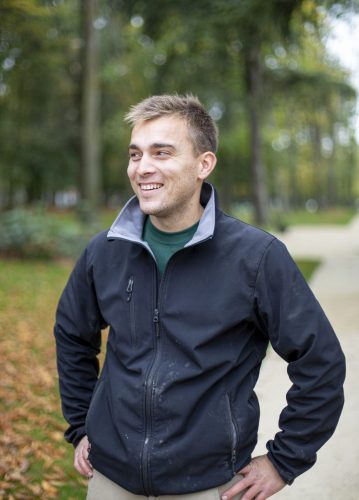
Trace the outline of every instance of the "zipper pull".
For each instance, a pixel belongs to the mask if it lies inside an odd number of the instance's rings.
[[[153,321],[154,323],[158,323],[159,321],[159,310],[156,308],[154,311]]]
[[[127,295],[127,302],[129,302],[131,300],[132,296],[134,280],[132,276],[129,279],[128,284],[126,289]]]

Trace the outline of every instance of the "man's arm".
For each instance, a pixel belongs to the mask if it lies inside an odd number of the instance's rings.
[[[229,500],[239,493],[244,492],[242,500],[265,500],[283,488],[315,463],[317,451],[329,438],[335,430],[343,404],[343,384],[345,373],[345,360],[337,338],[324,313],[283,244],[275,239],[267,249],[259,265],[253,298],[256,312],[256,321],[260,331],[269,338],[273,347],[280,356],[288,362],[288,374],[293,384],[287,394],[287,407],[282,411],[279,421],[280,432],[267,444],[268,454],[254,458],[251,463],[238,472],[243,476],[235,485],[223,493],[222,498]]]
[[[293,384],[287,394],[287,405],[281,413],[279,421],[280,432],[276,434],[275,438],[267,443],[268,458],[284,481],[289,484],[299,475],[311,467],[315,463],[317,450],[330,438],[336,427],[344,403],[343,386],[345,374],[345,359],[338,340],[323,311],[285,247],[280,241],[274,240],[267,249],[259,265],[253,297],[258,327],[263,334],[268,336],[275,351],[288,362],[288,374]]]
[[[97,356],[100,351],[101,337],[101,330],[105,325],[99,310],[93,281],[92,266],[86,249],[77,263],[72,273],[60,299],[57,311],[54,332],[56,340],[58,373],[63,414],[69,425],[64,437],[76,447],[81,439],[85,436],[85,420],[95,386],[98,379],[99,365]]]

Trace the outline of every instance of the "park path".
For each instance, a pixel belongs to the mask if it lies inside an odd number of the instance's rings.
[[[272,497],[279,500],[357,500],[359,496],[359,214],[346,226],[309,226],[293,228],[279,237],[287,246],[291,254],[297,258],[320,258],[322,263],[311,278],[310,285],[336,331],[347,359],[347,376],[345,384],[346,401],[341,419],[333,436],[319,452],[317,462],[313,468],[298,478],[292,486],[286,488]],[[271,350],[264,362],[256,391],[261,402],[261,419],[258,444],[254,455],[265,453],[265,442],[277,432],[278,415],[285,404],[285,394],[290,386],[290,382],[286,372],[286,364]]]

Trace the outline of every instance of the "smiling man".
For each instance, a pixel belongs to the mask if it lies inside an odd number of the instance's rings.
[[[136,124],[133,129],[129,149],[129,160],[128,175],[133,189],[138,199],[142,212],[149,215],[154,226],[163,231],[172,232],[183,230],[198,222],[204,209],[200,203],[200,193],[203,181],[212,171],[216,163],[216,157],[213,151],[200,151],[196,149],[190,138],[186,122],[178,116],[169,116],[153,120],[149,120]]]
[[[55,327],[58,367],[63,411],[69,425],[64,437],[75,446],[74,465],[79,472],[90,479],[87,500],[132,500],[157,497],[187,500],[242,499],[266,500],[314,464],[317,451],[334,432],[343,404],[344,357],[337,339],[325,315],[284,246],[273,236],[226,215],[219,209],[215,189],[205,181],[216,166],[217,131],[212,119],[194,96],[163,95],[150,97],[132,108],[125,119],[133,126],[129,149],[128,176],[135,194],[127,203],[109,230],[98,235],[91,241],[80,258],[60,299]],[[292,385],[287,394],[287,404],[279,418],[280,431],[267,442],[267,455],[251,458],[257,440],[259,405],[254,389],[269,342],[287,363]],[[101,346],[101,330],[110,326],[105,361],[100,376],[97,356]]]

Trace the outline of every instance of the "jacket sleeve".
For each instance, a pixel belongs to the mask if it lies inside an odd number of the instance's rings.
[[[281,413],[279,420],[280,431],[267,445],[269,458],[283,479],[289,484],[299,475],[311,467],[316,462],[316,452],[328,440],[335,430],[344,403],[343,386],[345,374],[345,359],[338,340],[326,316],[282,242],[274,239],[267,248],[259,265],[256,281],[254,295],[256,314],[261,331],[268,336],[273,348],[288,364],[287,369],[292,385],[287,394],[287,405]]]
[[[92,273],[92,267],[88,262],[88,250],[86,249],[77,263],[62,294],[58,305],[54,330],[57,354],[57,364],[59,376],[59,383],[63,414],[69,425],[65,433],[66,440],[75,446],[86,433],[85,428],[85,421],[91,398],[98,378],[99,364],[97,356],[100,352],[101,340],[101,329],[106,326],[101,316],[97,302]]]

